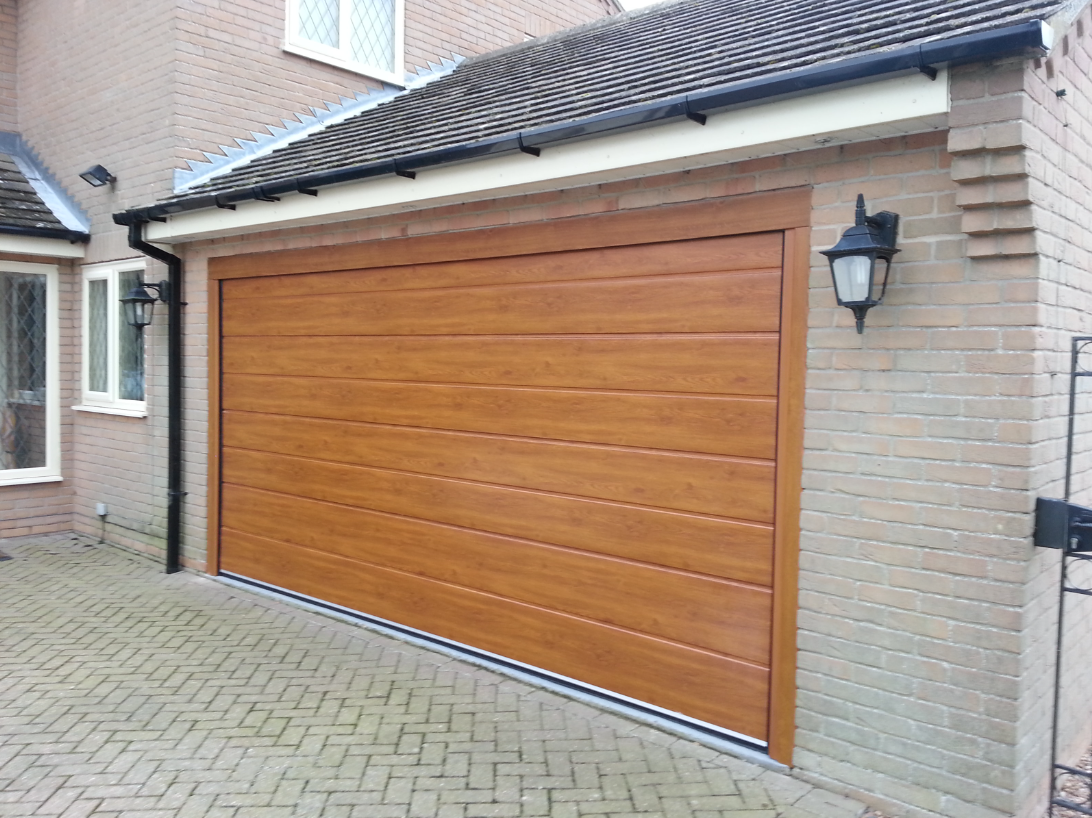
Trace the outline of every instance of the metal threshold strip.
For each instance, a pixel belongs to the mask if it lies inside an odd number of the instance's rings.
[[[790,768],[768,757],[765,742],[591,685],[454,641],[287,589],[228,572],[210,578],[229,586],[255,592],[344,620],[483,667],[651,726],[773,770],[784,772]]]

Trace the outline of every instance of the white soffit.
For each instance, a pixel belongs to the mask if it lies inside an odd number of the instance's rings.
[[[84,258],[86,245],[81,243],[73,243],[63,239],[24,236],[0,233],[0,253],[5,253],[54,258]]]
[[[164,244],[304,225],[335,222],[455,203],[587,185],[815,148],[821,145],[860,141],[945,128],[949,106],[948,72],[942,68],[935,81],[920,73],[710,115],[705,127],[687,120],[545,148],[539,158],[519,153],[418,171],[416,180],[389,176],[320,189],[319,196],[291,195],[276,203],[240,202],[236,211],[213,209],[186,212],[169,217],[168,222],[147,224],[146,239]]]

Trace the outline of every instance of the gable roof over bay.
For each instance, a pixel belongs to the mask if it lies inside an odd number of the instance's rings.
[[[10,154],[0,153],[0,226],[7,226],[45,230],[65,230],[64,225],[43,201]]]
[[[0,233],[47,238],[56,238],[74,242],[85,242],[88,238],[87,220],[67,195],[40,164],[36,156],[17,133],[0,132]]]
[[[915,46],[1016,28],[1049,17],[1064,5],[1060,0],[879,0],[868,5],[845,0],[683,0],[612,18],[468,60],[450,74],[253,160],[176,196],[154,209],[160,214],[254,199],[311,187],[343,181],[388,173],[411,175],[414,169],[440,163],[429,159],[443,153],[450,162],[518,148],[535,152],[535,133],[578,123],[570,138],[596,132],[587,122],[632,110],[629,127],[664,116],[648,112],[672,103],[680,114],[702,119],[687,107],[695,95],[761,83],[824,66],[836,67],[893,53],[927,63],[926,51]],[[123,223],[144,218],[146,211],[118,215]],[[934,49],[937,59],[951,59],[949,52]]]

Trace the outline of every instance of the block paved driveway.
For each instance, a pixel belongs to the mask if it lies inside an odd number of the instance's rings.
[[[118,818],[226,818],[438,816],[746,816],[754,818],[854,818],[862,806],[796,780],[461,661],[191,574],[164,575],[152,561],[69,534],[0,540],[0,549],[14,558],[0,563],[0,816],[114,816]]]

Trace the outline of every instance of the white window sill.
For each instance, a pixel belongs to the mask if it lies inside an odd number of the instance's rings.
[[[4,472],[0,472],[0,487],[52,482],[59,482],[63,480],[62,476],[58,475],[40,476],[31,477],[31,476],[22,477],[18,476],[3,476]]]
[[[134,409],[117,407],[89,405],[84,404],[70,407],[75,411],[138,418],[147,418],[147,409]]]
[[[282,46],[283,50],[292,54],[321,62],[357,74],[374,79],[402,88],[406,87],[406,78],[393,73],[335,56],[316,50],[286,42]]]

